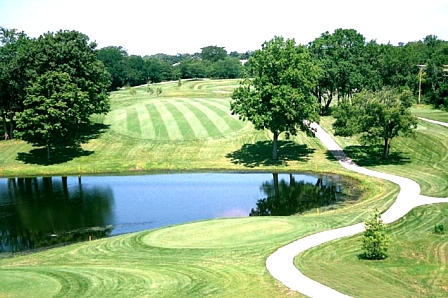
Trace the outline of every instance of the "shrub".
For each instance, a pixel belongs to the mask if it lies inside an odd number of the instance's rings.
[[[384,225],[378,210],[374,210],[376,211],[370,215],[372,216],[365,222],[365,230],[364,234],[362,238],[362,248],[364,251],[362,258],[372,260],[379,260],[387,258],[387,247],[389,244],[389,236],[386,234]]]
[[[161,94],[162,92],[162,88],[157,88],[156,91],[157,96]]]
[[[443,234],[444,232],[444,225],[442,224],[437,224],[436,226],[435,224],[434,230],[436,234]]]
[[[131,86],[130,90],[130,94],[133,95],[135,95],[137,93],[135,89],[136,88],[132,88]]]

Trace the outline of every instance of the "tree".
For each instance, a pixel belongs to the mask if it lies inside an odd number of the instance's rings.
[[[110,110],[107,91],[110,85],[110,76],[102,62],[98,60],[95,51],[96,43],[90,43],[87,35],[74,31],[60,31],[56,33],[45,33],[37,39],[33,40],[27,52],[19,57],[19,65],[27,65],[26,73],[22,79],[29,82],[23,104],[23,111],[16,113],[17,123],[16,133],[24,140],[36,146],[46,146],[49,154],[51,148],[57,146],[72,146],[78,144],[78,132],[81,126],[90,122],[89,117],[93,114],[105,114]]]
[[[277,143],[280,133],[286,132],[287,136],[296,134],[298,130],[309,131],[309,127],[305,120],[318,121],[319,106],[317,100],[311,93],[317,82],[319,68],[312,63],[311,57],[304,46],[296,46],[295,41],[290,39],[285,41],[282,37],[274,37],[273,39],[263,44],[261,50],[257,50],[249,60],[251,64],[251,70],[255,77],[251,79],[246,77],[234,91],[232,95],[231,108],[232,114],[238,114],[241,120],[250,120],[257,130],[269,129],[273,134],[273,160],[278,160]]]
[[[47,158],[50,159],[50,153],[51,147],[73,145],[76,139],[75,138],[79,123],[83,121],[85,117],[82,112],[83,106],[89,104],[89,97],[87,93],[82,91],[73,83],[69,74],[53,71],[49,71],[38,78],[31,87],[27,88],[27,96],[24,102],[24,111],[17,114],[17,137],[18,137],[36,146],[45,146],[47,149]]]
[[[355,89],[361,90],[364,82],[364,78],[368,75],[363,70],[364,61],[363,60],[365,45],[365,40],[364,36],[353,29],[336,29],[333,34],[325,32],[307,46],[316,60],[323,70],[314,92],[320,103],[323,104],[323,111],[327,112],[335,93],[339,99],[345,95],[350,97]]]
[[[221,60],[227,57],[227,52],[224,47],[212,46],[209,46],[201,48],[201,52],[200,56],[203,60],[207,60],[213,62],[217,62],[215,61]]]
[[[120,46],[107,46],[109,47],[102,48],[96,51],[98,59],[103,62],[106,67],[112,78],[112,83],[109,91],[115,90],[124,86],[126,78],[125,60],[128,56],[127,51]]]
[[[414,130],[417,126],[417,121],[416,117],[412,115],[409,109],[413,102],[412,93],[408,90],[400,92],[392,89],[383,89],[376,92],[364,91],[354,95],[351,101],[344,101],[334,110],[333,115],[336,119],[333,125],[336,135],[345,136],[352,136],[356,134],[361,134],[361,142],[364,144],[375,144],[382,140],[384,141],[383,154],[383,158],[387,159],[389,155],[391,140],[399,135],[404,136],[414,136]]]
[[[364,251],[364,253],[361,257],[372,260],[379,260],[387,258],[387,251],[389,242],[389,238],[385,231],[384,225],[378,210],[375,210],[371,216],[365,223],[365,231],[362,238],[362,248]]]
[[[26,65],[20,65],[19,60],[20,54],[28,52],[28,45],[30,44],[30,40],[24,32],[19,32],[15,29],[8,29],[0,27],[0,112],[3,122],[3,127],[4,133],[9,135],[9,139],[14,137],[13,130],[14,132],[15,122],[14,113],[23,109],[22,103],[25,96],[25,88],[28,84],[25,73],[26,71]]]

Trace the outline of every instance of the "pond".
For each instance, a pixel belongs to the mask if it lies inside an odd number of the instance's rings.
[[[151,229],[194,221],[217,218],[251,216],[284,216],[309,211],[321,207],[333,208],[342,202],[355,200],[361,195],[356,192],[355,182],[336,175],[322,175],[255,173],[183,173],[134,176],[106,176],[16,178],[0,179],[0,252],[16,252],[74,242]]]

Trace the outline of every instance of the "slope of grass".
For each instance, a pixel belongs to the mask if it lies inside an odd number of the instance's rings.
[[[336,140],[350,157],[358,164],[374,170],[394,174],[412,179],[420,184],[422,194],[430,196],[443,197],[448,197],[448,129],[445,127],[419,120],[415,138],[394,138],[391,143],[391,152],[389,160],[385,160],[381,159],[382,146],[361,146],[356,138],[335,137]],[[333,131],[331,125],[334,120],[332,117],[323,117],[321,120],[321,126],[331,133]]]
[[[280,163],[271,163],[271,137],[268,132],[254,130],[250,123],[240,121],[230,113],[229,105],[231,92],[238,84],[238,80],[193,80],[182,82],[181,88],[174,82],[152,85],[153,89],[162,88],[162,93],[158,96],[148,93],[146,86],[135,88],[137,94],[131,95],[129,90],[120,90],[111,94],[111,111],[107,116],[95,117],[96,127],[80,150],[62,150],[53,153],[54,158],[49,163],[46,159],[46,152],[44,148],[34,148],[20,140],[0,141],[0,177],[114,173],[129,173],[137,171],[196,171],[217,170],[308,171],[346,173],[337,163],[326,158],[325,149],[318,141],[301,133],[290,140],[283,140],[280,149]]]
[[[358,255],[362,253],[361,248],[361,235],[334,241],[304,252],[295,259],[295,264],[305,275],[346,294],[358,297],[448,297],[448,291],[448,238],[447,234],[434,234],[434,224],[443,224],[448,227],[448,204],[435,204],[433,205],[416,208],[399,221],[387,227],[387,232],[391,237],[391,244],[388,251],[389,257],[381,261],[358,260]]]
[[[375,207],[383,210],[391,204],[397,193],[397,187],[386,182],[373,192],[368,192],[361,203],[348,205],[343,208],[318,214],[312,213],[298,217],[258,217],[210,220],[137,233],[124,235],[51,249],[31,254],[0,259],[0,297],[48,297],[52,296],[75,297],[236,297],[299,297],[299,293],[291,292],[272,278],[265,267],[265,259],[276,249],[298,238],[326,229],[360,221]],[[367,183],[378,184],[378,180]]]
[[[440,121],[448,123],[448,113],[447,111],[443,111],[439,109],[434,109],[433,107],[426,105],[416,105],[411,109],[412,113],[419,117],[421,117],[433,120]]]

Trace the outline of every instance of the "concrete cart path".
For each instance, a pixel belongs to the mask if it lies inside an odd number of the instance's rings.
[[[308,249],[332,240],[357,234],[364,231],[364,224],[360,223],[354,225],[322,232],[302,238],[279,249],[267,258],[266,262],[266,266],[271,275],[292,290],[299,292],[310,297],[349,297],[331,288],[321,284],[305,276],[295,267],[293,262],[296,255]],[[349,158],[345,154],[342,149],[327,132],[325,132],[318,124],[314,123],[310,125],[316,132],[315,134],[321,141],[333,154],[342,166],[350,170],[363,174],[387,180],[395,183],[400,186],[400,191],[395,202],[382,216],[384,223],[390,223],[396,221],[415,207],[422,205],[443,202],[448,203],[448,198],[435,198],[420,195],[420,187],[417,183],[410,179],[367,169],[357,165]]]
[[[443,122],[429,119],[421,117],[418,117],[418,119],[420,119],[424,121],[427,121],[428,122],[437,124],[448,127],[448,123]]]

